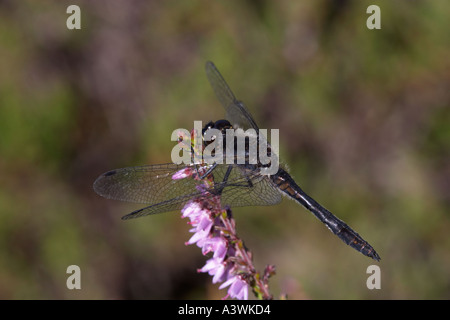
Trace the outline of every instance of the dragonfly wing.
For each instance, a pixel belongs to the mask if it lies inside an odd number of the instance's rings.
[[[269,145],[266,137],[260,133],[258,126],[250,113],[243,103],[237,99],[224,79],[216,67],[212,62],[208,61],[205,67],[207,77],[218,99],[226,111],[226,119],[229,120],[234,128],[239,128],[246,130],[251,128],[255,130],[258,135],[258,140],[261,145]]]
[[[270,180],[267,176],[259,174],[258,170],[249,170],[237,165],[219,165],[213,172],[216,190],[221,190],[221,202],[223,206],[228,205],[232,207],[253,206],[272,205],[279,203],[282,199],[282,195],[274,184]],[[230,167],[232,168],[226,180],[225,177]]]
[[[191,178],[179,179],[175,180],[171,178],[175,173],[187,167],[183,164],[179,165],[173,164],[162,164],[158,165],[151,165],[125,168],[113,170],[105,173],[98,177],[94,184],[94,189],[97,193],[105,198],[124,201],[154,205],[182,196],[191,196],[199,193],[195,186],[200,182]]]
[[[161,202],[154,205],[149,206],[137,210],[122,217],[123,221],[124,220],[150,215],[173,211],[180,210],[185,206],[187,202],[201,195],[200,191],[195,193],[184,196],[181,196],[177,198]]]
[[[259,133],[259,129],[250,113],[243,103],[237,100],[230,88],[216,67],[212,62],[208,61],[205,67],[207,77],[218,99],[226,111],[226,117],[230,122],[234,128],[241,128],[245,130],[249,128],[253,128]]]

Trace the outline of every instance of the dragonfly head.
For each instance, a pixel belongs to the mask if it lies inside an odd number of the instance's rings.
[[[233,129],[233,128],[229,121],[225,120],[219,120],[215,122],[211,121],[206,124],[202,130],[202,137],[204,137],[204,144],[207,145],[211,143],[216,140],[214,134],[211,136],[205,139],[205,134],[208,130],[213,129],[219,130],[223,136],[224,135],[226,134],[226,129]]]
[[[210,129],[217,129],[223,131],[223,133],[225,133],[224,130],[233,128],[229,121],[227,120],[219,120],[215,122],[211,121],[207,123],[204,127],[202,131],[202,135],[204,135],[207,130]]]
[[[226,129],[233,129],[233,128],[229,121],[225,120],[219,120],[215,122],[211,121],[206,124],[202,130],[202,136],[204,136],[205,132],[210,129],[215,129],[220,130],[224,135]]]

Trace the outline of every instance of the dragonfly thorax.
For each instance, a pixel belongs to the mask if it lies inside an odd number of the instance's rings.
[[[238,164],[258,164],[258,138],[255,130],[249,128],[249,132],[245,132],[240,129],[235,129],[228,120],[219,120],[215,122],[211,121],[205,125],[202,131],[202,135],[204,150],[204,157],[207,159],[213,159],[209,156],[215,157],[213,161],[217,163]]]

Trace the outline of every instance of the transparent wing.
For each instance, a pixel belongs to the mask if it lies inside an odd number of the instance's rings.
[[[203,193],[195,187],[202,182],[191,177],[176,180],[172,179],[173,174],[186,167],[186,165],[164,164],[162,165],[152,165],[137,167],[131,167],[109,171],[100,176],[94,183],[94,190],[99,194],[107,198],[125,201],[150,204],[149,206],[126,215],[124,219],[134,218],[147,215],[179,210],[190,200],[200,197]],[[281,194],[267,177],[258,174],[254,171],[244,169],[240,166],[232,165],[217,165],[212,172],[214,179],[213,187],[209,191],[213,193],[220,193],[222,204],[233,207],[259,205],[270,205],[278,203],[281,199]]]
[[[227,165],[233,167],[223,190],[221,197],[221,203],[224,205],[228,205],[231,207],[254,206],[273,205],[277,204],[282,200],[282,195],[278,189],[267,176],[260,175],[257,170],[246,170],[243,166],[235,165]],[[226,166],[224,165],[218,170],[213,172],[215,181],[218,179],[222,182]],[[219,188],[221,187],[222,183],[219,183]]]
[[[201,195],[201,193],[196,187],[201,181],[189,178],[174,180],[172,177],[175,173],[185,168],[187,165],[165,164],[158,165],[150,165],[118,169],[107,172],[98,177],[94,184],[94,190],[100,195],[106,198],[131,202],[150,204],[150,206],[131,213],[122,218],[125,219],[166,212],[176,210],[180,210],[189,200]]]
[[[253,128],[259,133],[259,129],[250,113],[242,102],[238,101],[224,79],[216,67],[212,62],[208,61],[205,67],[207,77],[218,99],[226,111],[226,119],[229,120],[234,128],[241,128],[245,130],[249,128]]]
[[[158,165],[150,165],[124,168],[109,171],[98,177],[94,184],[94,190],[100,195],[106,198],[111,199],[139,203],[154,204],[169,200],[184,194],[191,194],[196,193],[196,186],[198,181],[191,179],[173,180],[172,175],[186,167],[185,163],[181,165],[171,164],[160,164]]]
[[[244,130],[251,128],[255,129],[258,136],[259,143],[269,145],[267,137],[260,133],[258,126],[248,110],[242,102],[237,100],[230,88],[212,61],[207,61],[205,68],[207,77],[218,99],[226,111],[226,117],[230,122],[234,128],[240,128]],[[273,157],[278,157],[278,156],[272,149]]]

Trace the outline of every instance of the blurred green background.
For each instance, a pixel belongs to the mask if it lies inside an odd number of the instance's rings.
[[[142,206],[104,199],[93,192],[92,184],[98,175],[114,168],[170,162],[170,135],[175,128],[193,128],[193,120],[217,120],[225,116],[204,75],[204,61],[213,60],[239,99],[244,101],[262,128],[280,128],[281,157],[304,190],[346,222],[375,247],[382,259],[378,264],[342,243],[307,211],[286,198],[279,206],[239,208],[233,210],[238,232],[253,253],[256,267],[262,271],[266,264],[276,264],[277,274],[269,281],[275,298],[287,293],[289,299],[450,299],[450,92],[449,0],[423,1],[199,1],[0,1],[0,8],[0,299],[219,299],[227,294],[206,275],[195,272],[207,261],[197,247],[183,245],[190,238],[189,227],[177,212],[127,221],[120,221],[120,217]],[[72,3],[81,6],[81,30],[66,29],[67,7]],[[381,290],[368,290],[366,268],[373,263],[381,267]],[[376,3],[381,9],[381,30],[368,30],[366,7]],[[74,264],[81,268],[81,290],[66,289],[67,267]]]

